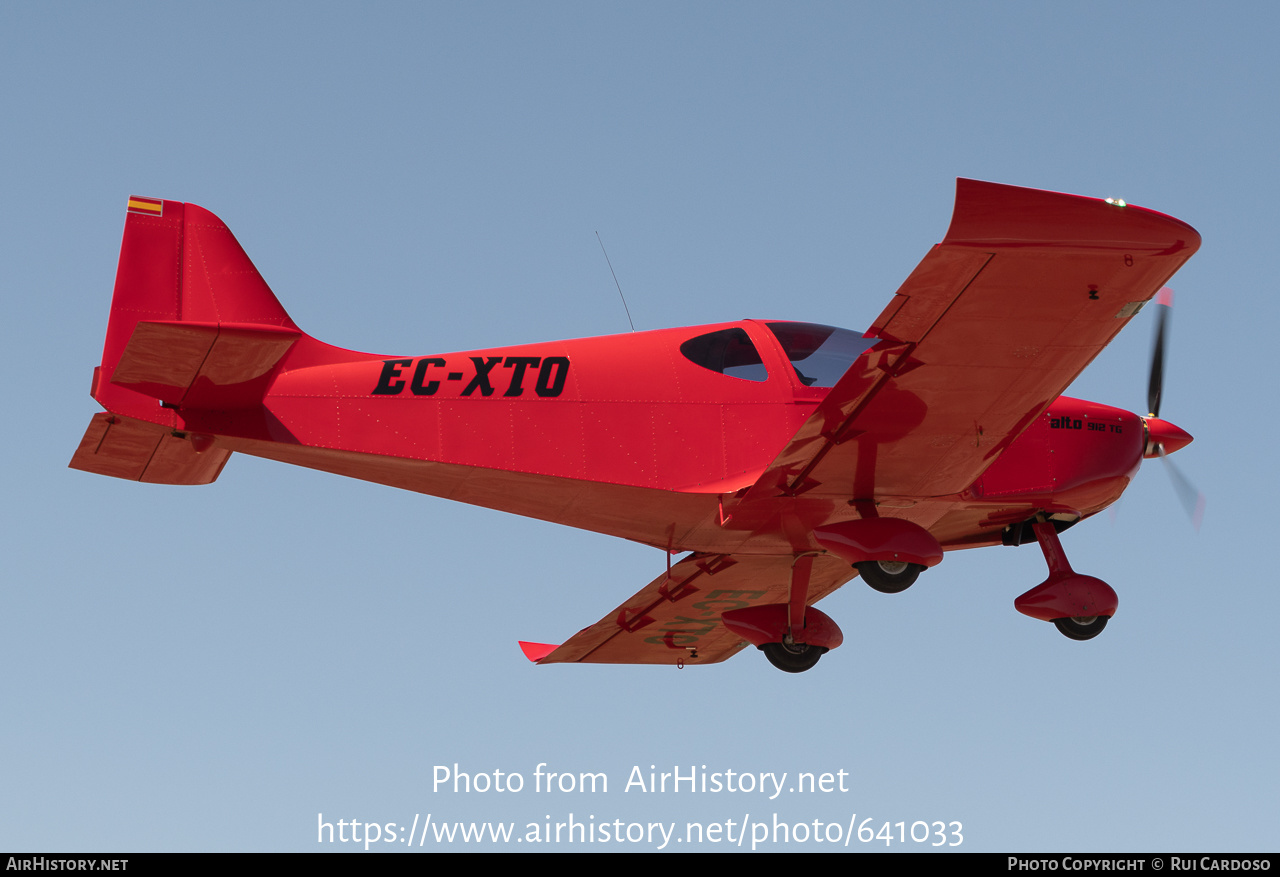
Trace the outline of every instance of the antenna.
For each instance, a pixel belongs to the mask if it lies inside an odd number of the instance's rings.
[[[633,332],[635,331],[635,327],[619,283],[611,263],[599,234],[597,230],[595,233],[599,242],[616,285],[627,315],[629,323]]]

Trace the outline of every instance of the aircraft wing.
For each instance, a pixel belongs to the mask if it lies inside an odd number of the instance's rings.
[[[960,179],[952,222],[945,238],[919,264],[866,334],[878,340],[850,368],[738,505],[783,496],[841,497],[845,499],[916,498],[957,494],[972,485],[991,463],[1067,386],[1197,249],[1201,240],[1195,230],[1173,217],[1123,203]]]
[[[580,632],[558,647],[522,642],[526,655],[539,664],[573,662],[647,664],[701,664],[721,662],[736,654],[748,644],[720,623],[721,612],[760,604],[784,602],[788,599],[792,559],[788,556],[694,554],[687,556],[595,624]],[[831,556],[817,556],[810,574],[808,600],[810,605],[830,593],[855,575],[852,567]]]

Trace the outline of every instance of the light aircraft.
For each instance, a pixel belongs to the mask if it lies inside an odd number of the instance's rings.
[[[214,481],[235,451],[630,539],[666,551],[666,569],[635,595],[560,645],[521,643],[531,661],[692,665],[723,661],[751,643],[784,671],[800,673],[842,642],[840,627],[814,604],[857,575],[880,592],[901,592],[953,549],[1038,542],[1047,561],[1049,578],[1015,599],[1015,609],[1080,641],[1096,636],[1118,608],[1117,594],[1104,581],[1072,571],[1057,534],[1117,501],[1145,458],[1176,451],[1192,436],[1158,416],[1162,341],[1153,367],[1148,416],[1059,395],[1199,247],[1198,232],[1177,219],[1124,203],[960,179],[950,228],[863,333],[809,323],[755,320],[451,353],[390,357],[342,350],[308,337],[291,320],[224,223],[200,206],[150,198],[130,197],[102,362],[93,374],[92,395],[107,410],[94,415],[70,465],[80,470],[150,483],[195,485]]]

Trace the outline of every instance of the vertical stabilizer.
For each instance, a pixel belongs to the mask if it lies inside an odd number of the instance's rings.
[[[225,224],[212,213],[193,204],[148,198],[130,197],[102,362],[94,377],[92,395],[110,412],[162,425],[175,426],[175,412],[158,404],[157,395],[111,382],[139,323],[196,323],[216,330],[226,324],[239,324],[298,333],[297,328]],[[158,359],[166,356],[166,350],[140,351]]]
[[[71,462],[71,467],[120,478],[167,484],[201,484],[215,480],[231,452],[215,446],[213,436],[190,430],[183,421],[183,412],[223,412],[257,408],[275,374],[301,334],[225,224],[209,211],[192,204],[149,198],[130,197],[102,361],[94,373],[91,395],[109,412],[95,415]]]

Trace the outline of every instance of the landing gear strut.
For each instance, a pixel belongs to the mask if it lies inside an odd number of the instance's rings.
[[[1043,621],[1052,621],[1063,635],[1077,641],[1089,640],[1101,633],[1118,606],[1118,598],[1114,590],[1100,579],[1075,573],[1069,565],[1053,524],[1044,520],[1038,520],[1031,525],[1049,568],[1049,577],[1041,584],[1015,599],[1015,607],[1019,612]]]
[[[831,618],[816,608],[806,605],[814,554],[803,554],[794,558],[792,565],[789,602],[764,604],[726,611],[721,616],[721,621],[728,630],[761,649],[771,664],[785,672],[798,673],[811,669],[826,652],[842,643],[843,637],[839,628]]]

